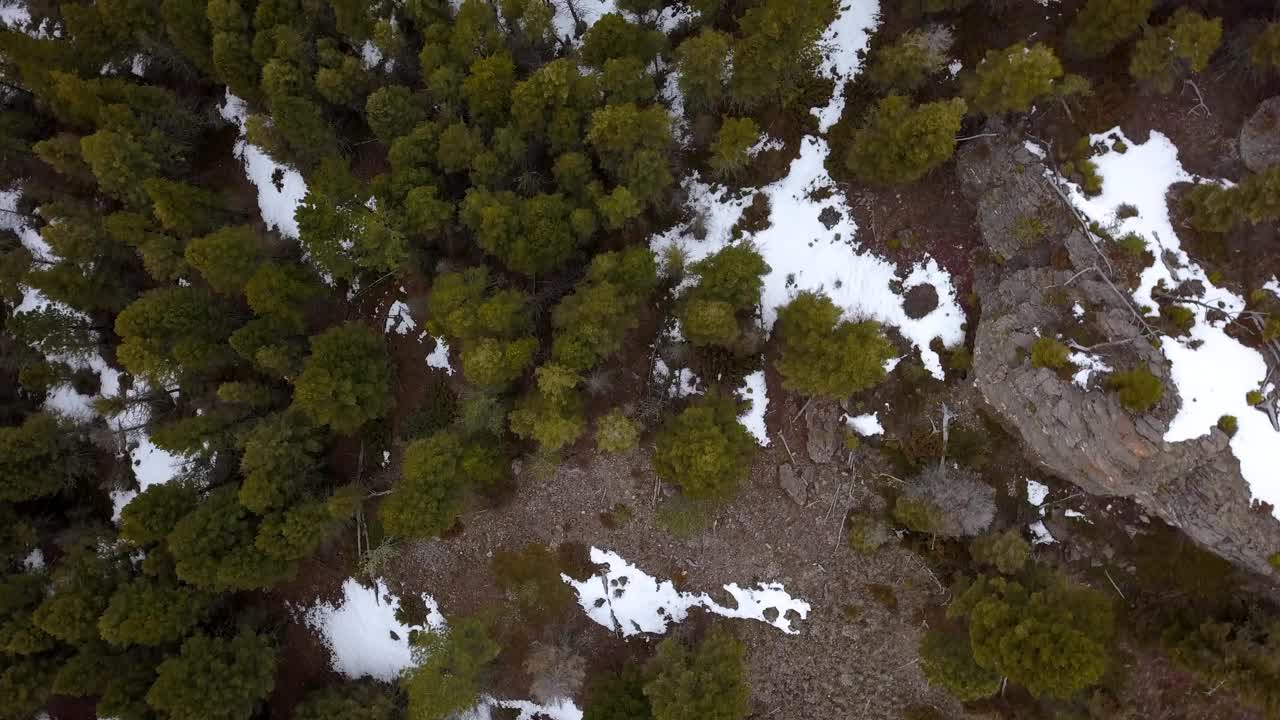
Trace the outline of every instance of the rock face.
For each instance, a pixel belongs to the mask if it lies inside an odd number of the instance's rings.
[[[840,412],[837,405],[827,402],[815,402],[804,412],[807,432],[807,453],[812,461],[819,464],[830,462],[838,449],[841,439],[839,431],[840,421]]]
[[[934,533],[944,537],[972,537],[980,534],[990,527],[996,513],[995,489],[970,472],[956,467],[934,466],[923,472],[909,484],[903,493],[904,497],[928,500],[939,512],[939,523]]]
[[[1044,166],[1020,144],[1002,139],[967,144],[958,155],[958,172],[966,193],[982,207],[1005,201],[1042,218],[1047,247],[1065,247],[1069,266],[1059,269],[1035,262],[1041,251],[1021,246],[1011,256],[1003,220],[988,227],[986,214],[980,213],[984,238],[993,251],[1012,260],[998,272],[974,279],[983,311],[975,340],[973,378],[982,395],[1004,424],[1023,439],[1027,453],[1053,473],[1096,495],[1129,497],[1215,553],[1243,567],[1274,578],[1279,576],[1266,559],[1280,549],[1280,523],[1265,509],[1251,507],[1251,495],[1224,433],[1216,429],[1196,440],[1170,444],[1163,440],[1179,401],[1168,378],[1168,365],[1161,352],[1144,339],[1135,313],[1097,271],[1080,272],[1103,262],[1088,238],[1054,193],[1032,193],[1025,178],[1039,178],[1044,185]],[[1115,393],[1100,388],[1097,378],[1082,388],[1069,374],[1032,366],[1028,354],[1037,337],[1078,323],[1069,309],[1077,303],[1088,309],[1089,333],[1107,347],[1096,350],[1101,359],[1116,370],[1144,366],[1166,382],[1166,398],[1149,412],[1138,416],[1121,407]]]
[[[1239,144],[1242,160],[1252,172],[1261,172],[1280,163],[1280,95],[1262,102],[1241,129]]]

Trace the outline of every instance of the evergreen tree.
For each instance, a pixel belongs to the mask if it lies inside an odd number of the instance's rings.
[[[420,99],[416,97],[410,88],[400,85],[387,85],[371,92],[365,104],[365,118],[377,138],[385,143],[390,144],[399,138],[409,134],[418,124],[424,120],[426,115]]]
[[[244,438],[244,450],[241,460],[241,471],[245,478],[239,490],[239,501],[248,509],[259,514],[289,506],[302,494],[320,471],[322,462],[319,456],[325,447],[323,436],[301,412],[289,410],[264,419],[256,424]]]
[[[1254,43],[1250,51],[1250,59],[1253,64],[1264,69],[1273,70],[1280,66],[1280,22],[1272,22],[1267,24]]]
[[[1169,21],[1151,28],[1135,43],[1129,66],[1130,74],[1138,81],[1148,83],[1162,93],[1170,93],[1179,78],[1186,72],[1199,73],[1207,67],[1210,59],[1221,43],[1223,31],[1221,18],[1207,19],[1202,15],[1186,8],[1179,8]]]
[[[591,27],[582,39],[581,56],[585,64],[601,70],[609,60],[627,57],[635,58],[643,64],[651,62],[665,49],[666,37],[659,31],[630,22],[619,13],[608,13],[599,18]]]
[[[27,415],[20,427],[0,427],[0,502],[18,502],[57,494],[79,480],[91,477],[93,470],[93,458],[91,450],[70,429],[62,427],[54,416],[44,413]]]
[[[313,273],[302,266],[271,261],[260,263],[245,284],[244,291],[248,304],[256,315],[281,319],[302,328],[307,303],[322,291]]]
[[[687,648],[678,638],[669,637],[659,643],[649,668],[651,679],[644,685],[644,693],[651,704],[654,720],[742,720],[748,713],[749,687],[745,678],[742,644],[720,625],[715,625],[695,649]]]
[[[104,218],[104,226],[108,234],[116,241],[135,248],[148,274],[154,279],[163,283],[177,280],[187,273],[188,268],[184,255],[184,243],[180,238],[156,231],[148,217],[140,213],[118,212]]]
[[[722,177],[730,177],[743,171],[751,162],[749,151],[760,139],[759,129],[755,122],[749,118],[725,118],[710,148],[712,156],[709,162],[713,170]]]
[[[657,268],[653,253],[646,248],[634,247],[623,251],[598,254],[593,258],[584,278],[573,291],[562,300],[552,313],[552,321],[555,332],[552,348],[554,362],[580,372],[588,370],[619,351],[626,333],[635,328],[639,321],[637,314],[657,285]]]
[[[776,365],[786,388],[807,394],[837,399],[847,397],[879,383],[885,376],[884,363],[894,354],[893,347],[883,335],[879,325],[872,321],[853,322],[841,319],[841,310],[825,295],[807,292],[797,295],[789,304],[778,311],[776,329],[783,345]]]
[[[732,397],[716,394],[707,396],[692,404],[668,422],[658,435],[653,460],[655,470],[661,479],[679,484],[687,496],[694,499],[724,498],[732,493],[747,475],[757,444],[739,421],[736,405]]]
[[[227,227],[207,236],[194,239],[186,246],[185,255],[186,262],[198,270],[213,289],[222,294],[239,294],[261,261],[262,252],[258,239],[249,225]]]
[[[410,444],[404,455],[401,479],[378,511],[387,533],[407,537],[434,537],[450,527],[461,512],[469,491],[494,484],[503,477],[503,458],[493,448],[478,441],[468,441],[451,432],[442,432]]]
[[[144,188],[151,201],[153,213],[164,228],[180,237],[189,238],[210,233],[218,228],[220,218],[226,214],[224,201],[215,193],[186,183],[157,178],[153,178],[144,182]]]
[[[679,71],[679,86],[686,103],[686,110],[693,112],[709,112],[718,109],[727,93],[726,66],[732,45],[732,38],[727,34],[705,27],[700,33],[685,40],[676,50],[676,60]]]
[[[152,646],[162,645],[181,640],[207,615],[212,603],[212,596],[171,580],[141,577],[119,586],[110,599],[98,622],[98,629],[103,639],[117,646],[139,645]]]
[[[239,503],[233,485],[215,490],[193,511],[181,519],[167,537],[167,546],[174,557],[177,577],[198,588],[217,591],[258,589],[291,577],[296,568],[289,562],[275,558],[257,548],[255,542],[257,528],[248,510]]]
[[[474,706],[486,687],[491,666],[500,650],[481,621],[473,618],[465,618],[451,624],[448,629],[417,634],[412,643],[416,664],[402,675],[401,683],[408,696],[408,715],[413,718],[441,720]]]
[[[947,54],[951,45],[951,36],[949,32],[918,29],[906,32],[895,41],[877,51],[867,72],[868,78],[881,89],[909,93],[923,86],[930,76],[940,72],[947,63]]]
[[[1077,14],[1067,32],[1066,41],[1071,53],[1086,58],[1100,57],[1109,53],[1133,35],[1145,22],[1151,11],[1153,0],[1088,0],[1085,5]]]
[[[1042,584],[1031,586],[997,577],[983,576],[959,594],[948,610],[948,617],[967,619],[972,656],[977,665],[1025,687],[1034,695],[1067,698],[1098,681],[1107,668],[1114,622],[1111,604],[1105,595],[1088,587],[1069,585],[1061,578],[1050,578]]]
[[[677,308],[677,315],[686,338],[696,346],[715,345],[731,349],[748,349],[741,347],[742,323],[749,319],[740,317],[753,312],[758,305],[764,277],[770,269],[760,254],[748,244],[738,244],[726,248],[694,264],[690,268],[697,278],[697,284],[686,292]]]
[[[311,339],[311,353],[295,383],[295,403],[317,423],[328,426],[338,433],[351,433],[369,421],[386,415],[393,403],[391,392],[392,372],[383,338],[373,330],[363,325],[352,322],[332,328]]]
[[[621,410],[615,409],[597,419],[596,426],[596,445],[599,450],[609,453],[623,453],[631,451],[637,446],[641,429],[640,423],[628,418]]]
[[[276,649],[269,638],[249,632],[243,632],[230,639],[213,638],[205,635],[195,635],[183,643],[180,654],[164,661],[159,667],[156,682],[147,694],[147,701],[155,709],[176,720],[248,720],[258,705],[273,688],[276,668]]]
[[[169,534],[180,520],[194,510],[199,502],[199,491],[193,483],[175,480],[149,486],[130,501],[121,511],[120,537],[138,546],[154,544],[161,541]]]
[[[823,32],[836,15],[837,4],[831,0],[758,0],[746,10],[739,22],[741,35],[733,47],[733,70],[730,88],[732,99],[740,108],[755,109],[769,103],[782,107],[789,106],[799,98],[806,81],[812,77],[821,59],[818,43]]]
[[[328,686],[309,693],[300,705],[295,709],[293,717],[297,720],[400,720],[403,716],[395,688],[378,683],[365,681],[348,682]]]
[[[633,667],[628,667],[617,673],[609,673],[598,677],[591,685],[586,706],[584,710],[583,720],[651,720],[653,716],[649,700],[644,691],[645,679],[641,673]]]
[[[557,451],[575,441],[582,434],[584,423],[582,401],[575,389],[582,378],[570,368],[555,364],[547,364],[536,369],[537,388],[522,397],[509,416],[511,431],[519,436],[537,441],[542,451]]]
[[[927,103],[913,107],[908,99],[899,95],[890,95],[881,99],[862,127],[854,133],[852,147],[847,158],[847,165],[861,180],[883,184],[913,182],[951,157],[955,149],[957,134],[967,107],[962,99]]]
[[[508,120],[511,94],[516,82],[514,62],[508,53],[502,52],[475,60],[470,67],[470,72],[462,84],[462,91],[470,118],[483,127],[494,127],[502,124]]]
[[[1028,48],[1023,42],[1000,51],[988,51],[982,63],[977,67],[967,92],[975,109],[990,114],[1027,111],[1039,100],[1080,87],[1078,80],[1063,80],[1063,70],[1060,62],[1048,46],[1038,43]]]
[[[183,372],[202,372],[218,366],[228,358],[222,343],[231,332],[231,312],[206,292],[194,287],[168,287],[146,292],[116,317],[115,330],[122,340],[117,352],[121,365],[130,372],[162,383]]]

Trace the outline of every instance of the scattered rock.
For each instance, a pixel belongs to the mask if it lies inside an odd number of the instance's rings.
[[[829,206],[821,211],[817,219],[829,230],[839,223],[842,218],[842,214],[833,207]]]
[[[1280,163],[1280,96],[1276,96],[1262,102],[1241,128],[1239,144],[1241,157],[1247,167],[1254,172],[1261,172]]]
[[[804,506],[807,500],[808,479],[805,474],[797,473],[794,467],[790,464],[783,464],[778,469],[778,478],[779,484],[789,497],[799,505]],[[812,474],[812,468],[806,468],[808,474]]]
[[[902,496],[927,500],[938,510],[938,523],[934,530],[937,535],[945,537],[972,537],[982,533],[990,527],[995,517],[995,490],[970,471],[955,467],[933,466],[922,473],[908,485]]]
[[[1071,222],[1050,225],[1049,243],[1066,249],[1072,269],[1052,269],[1048,262],[1036,263],[1034,254],[1022,255],[1026,265],[1019,269],[1008,264],[996,272],[976,275],[974,288],[984,309],[976,333],[971,378],[996,417],[1023,442],[1026,454],[1052,472],[1094,495],[1131,498],[1148,512],[1183,530],[1191,539],[1232,562],[1262,574],[1275,576],[1266,559],[1280,544],[1280,522],[1269,513],[1252,509],[1252,496],[1225,434],[1216,429],[1195,440],[1169,444],[1163,439],[1179,403],[1175,392],[1166,393],[1167,400],[1151,412],[1136,417],[1122,407],[1114,393],[1100,390],[1086,391],[1058,373],[1031,365],[1028,352],[1042,329],[1060,325],[1066,310],[1053,302],[1049,288],[1061,287],[1074,277],[1072,291],[1087,308],[1100,336],[1120,343],[1107,352],[1115,367],[1145,365],[1169,386],[1167,361],[1160,350],[1143,339],[1132,312],[1096,275],[1076,273],[1097,263],[1096,253],[1078,226]],[[1009,188],[1021,186],[1027,176],[1042,176],[1045,167],[1036,161],[1026,165],[1021,141],[1003,138],[966,144],[956,168],[964,187],[980,206],[994,208],[978,216],[983,238],[997,253],[1005,245],[1010,222],[994,210],[1003,203],[1018,203]]]
[[[840,444],[839,411],[837,404],[824,402],[814,402],[806,412],[805,419],[807,430],[807,452],[813,462],[821,464],[830,462]]]
[[[939,298],[936,288],[931,284],[923,284],[914,286],[905,292],[903,305],[904,311],[909,319],[919,319],[926,316],[939,306]]]

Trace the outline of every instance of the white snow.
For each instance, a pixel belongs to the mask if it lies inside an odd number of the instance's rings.
[[[1280,279],[1274,278],[1263,285],[1263,289],[1264,289],[1270,292],[1278,298],[1280,298]]]
[[[1027,140],[1024,143],[1024,148],[1033,155],[1040,159],[1045,159],[1047,156],[1045,150],[1033,141]]]
[[[870,318],[897,328],[918,350],[925,365],[935,377],[944,378],[940,360],[929,344],[937,336],[950,348],[964,340],[963,324],[965,319],[949,274],[932,259],[913,266],[903,279],[893,263],[860,249],[855,238],[857,229],[843,195],[825,170],[824,161],[829,149],[825,140],[809,136],[802,139],[800,156],[792,163],[788,176],[759,190],[770,199],[772,225],[754,236],[752,241],[771,269],[765,280],[761,303],[764,327],[771,330],[779,307],[788,303],[796,293],[808,290],[825,292],[852,319]],[[696,215],[703,216],[706,238],[697,241],[686,224],[654,237],[651,242],[656,253],[673,244],[683,246],[691,264],[732,243],[731,230],[751,201],[750,195],[735,195],[724,187],[706,184],[694,174],[684,183]],[[900,281],[904,291],[918,285],[933,284],[939,296],[939,306],[919,320],[909,318],[891,284]],[[829,230],[818,218],[825,209],[837,213],[839,218]],[[821,189],[830,193],[824,200],[813,200],[812,193]]]
[[[454,371],[449,360],[449,346],[444,336],[439,337],[435,337],[435,347],[431,353],[426,358],[427,365],[430,367],[444,370],[447,375],[453,375]]]
[[[1114,369],[1100,357],[1091,353],[1081,352],[1074,352],[1069,355],[1068,359],[1080,369],[1073,376],[1073,383],[1086,390],[1090,380],[1095,373],[1109,373]]]
[[[607,570],[582,582],[565,575],[560,577],[577,591],[579,603],[591,620],[624,636],[643,634],[663,634],[671,624],[682,622],[692,608],[700,607],[716,615],[765,622],[789,634],[797,633],[788,614],[793,613],[800,619],[806,618],[811,606],[805,601],[794,598],[779,583],[762,583],[753,588],[742,588],[734,582],[723,587],[734,600],[734,607],[723,606],[705,593],[688,593],[677,590],[671,580],[660,582],[614,552],[591,547],[590,558],[593,563],[607,566]],[[776,615],[772,621],[766,617],[766,611],[772,609]]]
[[[385,333],[395,332],[400,335],[406,335],[417,327],[412,317],[409,306],[404,301],[396,300],[389,309],[385,321]],[[430,357],[427,361],[430,365]]]
[[[824,134],[840,119],[845,107],[845,85],[860,70],[861,60],[858,53],[867,49],[871,32],[879,23],[880,0],[845,0],[835,20],[823,34],[820,44],[827,53],[819,69],[819,75],[834,80],[833,96],[827,106],[810,110],[819,120],[819,131]]]
[[[1085,309],[1079,302],[1075,302],[1071,310],[1073,315],[1077,320],[1082,319],[1085,315]]]
[[[35,548],[23,559],[22,563],[23,567],[26,572],[33,572],[41,570],[45,568],[46,564],[45,558],[43,553],[39,548]]]
[[[756,439],[760,445],[766,447],[770,444],[765,421],[765,414],[769,403],[764,372],[760,370],[751,373],[745,377],[743,386],[737,390],[738,397],[751,403],[751,407],[744,414],[739,416],[739,420]]]
[[[957,59],[949,63],[947,67],[950,77],[955,78],[963,68],[963,63]]]
[[[236,143],[233,150],[234,155],[241,160],[246,176],[257,188],[260,213],[268,229],[275,229],[284,237],[297,239],[298,227],[293,215],[307,193],[307,183],[297,170],[278,163],[257,146],[247,142],[244,136],[248,110],[246,102],[227,90],[225,102],[218,108],[222,117],[240,128],[241,137]]]
[[[1032,534],[1032,545],[1051,544],[1057,542],[1051,534],[1042,520],[1038,520],[1028,526]]]
[[[1069,518],[1078,519],[1087,523],[1092,524],[1092,521],[1087,518],[1083,513],[1073,509],[1066,509],[1064,512],[1065,517]]]
[[[618,12],[615,0],[572,0],[579,20],[585,25],[584,33],[602,17],[607,14]],[[567,38],[575,43],[580,42],[580,38],[577,33],[573,15],[568,4],[570,0],[553,0],[554,12],[552,24],[558,38]]]
[[[400,605],[400,599],[391,593],[383,581],[379,579],[373,588],[366,587],[353,578],[347,578],[342,587],[344,597],[336,607],[321,600],[305,612],[306,624],[319,634],[331,653],[331,666],[338,672],[350,678],[370,677],[387,682],[393,681],[405,669],[414,664],[408,636],[411,630],[422,630],[424,626],[408,626],[395,618]],[[422,598],[428,610],[425,628],[435,630],[445,628],[445,622],[434,599],[424,594]]]
[[[542,705],[526,700],[499,700],[485,695],[476,706],[458,715],[454,720],[491,720],[493,707],[517,710],[516,720],[536,720],[534,718],[554,720],[582,720],[583,713],[570,698],[560,698],[547,705]]]
[[[885,430],[878,419],[878,413],[871,413],[855,416],[850,416],[846,415],[844,419],[847,425],[856,433],[861,436],[868,436],[883,435]]]
[[[661,100],[666,108],[670,121],[672,137],[681,147],[687,147],[692,139],[688,121],[685,116],[685,99],[679,85],[679,70],[673,66],[666,75],[659,93]]]
[[[0,23],[11,28],[18,29],[25,28],[31,20],[30,14],[25,2],[18,0],[6,0],[0,3]]]
[[[1041,506],[1044,502],[1049,492],[1048,486],[1033,480],[1027,478],[1026,485],[1027,500],[1030,504],[1037,507]]]
[[[764,134],[755,145],[748,149],[748,153],[749,157],[754,158],[762,153],[784,149],[784,142],[780,139]]]
[[[669,396],[673,398],[687,397],[698,393],[698,377],[691,369],[681,368],[675,373],[678,377],[673,379],[673,372],[661,358],[656,358],[654,368],[654,379],[657,383],[670,386]]]
[[[362,67],[366,70],[371,70],[381,63],[383,59],[382,51],[370,40],[366,40],[361,49],[361,57]]]
[[[1263,356],[1225,333],[1226,320],[1209,321],[1205,305],[1187,303],[1182,306],[1194,313],[1195,321],[1188,337],[1161,337],[1161,348],[1171,366],[1170,372],[1181,405],[1164,436],[1166,442],[1189,441],[1212,432],[1221,416],[1236,416],[1239,429],[1229,443],[1255,499],[1271,503],[1280,518],[1280,474],[1273,469],[1280,466],[1280,437],[1264,414],[1246,402],[1247,392],[1261,389],[1268,373]],[[1199,301],[1220,309],[1230,317],[1245,309],[1245,299],[1211,282],[1206,272],[1183,249],[1171,222],[1165,195],[1173,184],[1198,180],[1181,166],[1176,146],[1163,133],[1153,130],[1145,143],[1134,143],[1117,128],[1091,137],[1092,143],[1107,143],[1108,151],[1093,159],[1103,180],[1103,193],[1090,199],[1076,186],[1067,184],[1074,203],[1090,218],[1108,227],[1117,238],[1132,231],[1142,238],[1156,260],[1144,270],[1133,299],[1153,314],[1157,306],[1151,294],[1159,285],[1170,291],[1184,281],[1198,281],[1205,290]],[[1136,207],[1138,215],[1120,220],[1116,214],[1122,203]],[[1118,140],[1128,146],[1125,153],[1116,152],[1111,144]]]

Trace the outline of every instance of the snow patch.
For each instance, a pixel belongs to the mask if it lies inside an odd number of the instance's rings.
[[[859,53],[865,51],[868,45],[871,32],[879,24],[880,0],[852,0],[842,6],[836,18],[823,34],[819,45],[825,49],[825,57],[819,69],[819,75],[834,80],[833,96],[826,107],[811,109],[811,113],[819,119],[819,132],[825,134],[843,115],[846,102],[845,85],[862,68]]]
[[[417,327],[416,323],[412,317],[409,306],[404,301],[396,300],[389,309],[385,321],[385,333],[395,332],[400,335],[406,335]]]
[[[790,634],[796,634],[788,614],[793,613],[800,619],[806,618],[811,607],[809,603],[792,597],[780,583],[761,583],[754,588],[742,588],[735,583],[723,586],[735,602],[734,608],[722,605],[704,593],[689,593],[678,591],[670,580],[660,582],[614,552],[591,547],[590,558],[593,563],[608,566],[601,574],[580,582],[566,575],[560,577],[577,591],[579,603],[591,620],[624,636],[665,633],[669,626],[686,620],[690,609],[700,607],[719,616],[764,622]],[[774,616],[772,620],[766,616],[771,609]]]
[[[241,137],[234,146],[233,154],[241,160],[246,176],[257,189],[260,213],[268,229],[275,229],[284,237],[294,239],[298,237],[298,226],[294,216],[307,191],[306,181],[297,170],[278,163],[257,146],[249,143],[244,137],[248,112],[247,103],[227,90],[224,104],[218,107],[222,118],[239,126]]]
[[[435,337],[435,347],[431,353],[426,358],[427,365],[432,368],[443,369],[447,375],[453,375],[454,371],[450,363],[449,356],[449,346],[444,336],[439,337]]]
[[[746,376],[743,386],[737,390],[737,396],[741,399],[749,402],[751,407],[744,414],[739,416],[739,420],[754,437],[761,446],[766,447],[770,444],[765,421],[765,414],[769,403],[764,372],[760,370]]]
[[[1038,507],[1042,506],[1049,492],[1048,486],[1039,482],[1027,478],[1026,483],[1026,491],[1028,504]]]
[[[760,140],[748,150],[748,156],[754,158],[763,153],[783,149],[785,145],[782,140],[766,134],[761,136]]]
[[[926,368],[939,380],[945,377],[939,357],[929,346],[935,337],[941,338],[944,346],[951,347],[963,342],[965,314],[959,305],[950,275],[932,259],[914,265],[903,279],[894,263],[862,250],[856,241],[857,228],[844,197],[823,166],[830,149],[824,139],[808,136],[802,140],[799,158],[794,159],[787,177],[759,190],[769,198],[772,225],[750,239],[772,270],[765,276],[761,302],[763,325],[771,330],[779,308],[801,291],[822,291],[844,310],[847,319],[869,318],[897,328],[917,349]],[[750,194],[736,194],[727,188],[702,182],[696,173],[683,182],[694,214],[700,218],[706,239],[696,240],[689,222],[652,238],[651,247],[660,256],[669,245],[681,246],[692,264],[735,242],[730,232],[752,200]],[[903,299],[893,288],[900,283],[903,291],[919,285],[933,284],[939,297],[938,307],[920,319],[909,319],[903,307]]]
[[[577,19],[583,26],[583,34],[602,17],[607,14],[618,12],[615,0],[572,0]],[[552,24],[557,37],[568,39],[575,45],[580,42],[581,37],[578,33],[574,15],[569,6],[570,0],[553,0],[554,14],[552,18]]]
[[[441,630],[447,625],[432,596],[424,594],[422,598],[428,610],[425,626],[409,626],[397,620],[396,614],[401,602],[380,579],[373,588],[366,587],[353,578],[349,578],[342,584],[343,598],[336,606],[320,601],[305,612],[305,623],[319,634],[331,653],[331,667],[349,678],[369,677],[386,682],[394,681],[403,670],[414,665],[408,637],[411,630]]]
[[[383,55],[379,48],[370,40],[366,40],[361,49],[361,60],[362,66],[366,71],[371,70],[378,66],[383,61]]]
[[[1078,320],[1083,319],[1086,312],[1084,308],[1080,303],[1076,302],[1073,306],[1071,310],[1074,317]]]
[[[27,572],[36,572],[45,568],[46,564],[45,558],[43,552],[38,548],[34,548],[22,561],[23,569]]]
[[[1029,526],[1032,536],[1032,545],[1052,544],[1056,542],[1055,538],[1051,534],[1042,520],[1037,520]]]
[[[1033,155],[1042,160],[1047,157],[1046,151],[1033,141],[1028,140],[1024,142],[1024,148]]]
[[[1083,389],[1087,389],[1091,378],[1096,373],[1110,373],[1114,369],[1098,356],[1085,352],[1074,352],[1069,355],[1068,359],[1080,369],[1073,376],[1073,383]]]
[[[1245,299],[1211,282],[1206,272],[1183,249],[1170,219],[1166,195],[1173,184],[1201,180],[1185,170],[1178,159],[1178,149],[1167,136],[1153,129],[1146,143],[1135,143],[1117,128],[1091,137],[1091,143],[1107,145],[1107,151],[1093,159],[1103,180],[1103,194],[1093,198],[1086,197],[1079,187],[1066,183],[1073,201],[1090,219],[1105,225],[1116,238],[1132,232],[1143,240],[1155,261],[1143,271],[1133,300],[1153,313],[1157,305],[1152,295],[1158,286],[1170,291],[1185,282],[1196,282],[1205,289],[1198,303],[1183,304],[1196,318],[1188,337],[1161,336],[1161,349],[1170,363],[1170,374],[1180,400],[1179,409],[1163,438],[1168,442],[1192,440],[1211,433],[1221,417],[1229,415],[1237,418],[1238,430],[1229,443],[1255,499],[1273,504],[1275,517],[1280,517],[1280,449],[1280,437],[1265,414],[1247,403],[1246,393],[1263,388],[1268,371],[1262,355],[1226,334],[1227,320],[1208,320],[1206,304],[1232,317],[1245,308]],[[1135,217],[1118,218],[1119,206],[1128,204],[1139,211]],[[1128,146],[1123,154],[1114,149],[1116,141]]]
[[[849,427],[857,434],[864,437],[868,436],[883,435],[885,430],[878,419],[878,413],[872,413],[855,416],[844,415],[844,420]]]

